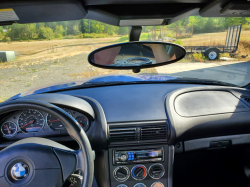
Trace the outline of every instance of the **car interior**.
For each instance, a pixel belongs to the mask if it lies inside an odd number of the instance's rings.
[[[50,187],[60,186],[89,187],[179,187],[187,186],[198,187],[226,187],[230,186],[245,187],[250,186],[250,120],[250,85],[241,87],[230,84],[220,84],[215,81],[176,81],[162,82],[143,82],[104,84],[89,86],[74,86],[51,91],[45,89],[35,92],[26,92],[0,103],[0,187],[15,186]],[[228,0],[55,0],[1,0],[0,9],[12,8],[20,20],[7,21],[0,17],[0,26],[16,24],[90,19],[116,26],[131,26],[130,36],[130,44],[136,43],[139,39],[141,26],[168,25],[188,16],[199,15],[205,17],[250,17],[250,1],[244,0],[232,1]],[[175,57],[174,63],[185,56],[184,48],[179,47],[181,52],[179,57]],[[90,64],[102,69],[102,65],[94,65],[95,57],[90,54],[89,58]],[[129,67],[136,74],[141,69]],[[161,65],[156,63],[153,67]]]

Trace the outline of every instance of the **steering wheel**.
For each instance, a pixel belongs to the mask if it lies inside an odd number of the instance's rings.
[[[55,187],[61,187],[68,177],[75,171],[81,170],[83,177],[82,187],[90,187],[92,186],[94,171],[94,155],[89,141],[84,131],[72,117],[68,113],[56,106],[42,101],[32,100],[16,100],[14,101],[10,101],[0,104],[0,115],[9,112],[27,108],[39,110],[49,113],[60,119],[65,126],[69,135],[79,144],[79,150],[73,150],[63,145],[48,139],[35,137],[23,139],[12,144],[1,151],[0,152],[0,187],[10,186]]]

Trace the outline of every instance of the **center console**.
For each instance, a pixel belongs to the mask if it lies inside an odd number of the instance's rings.
[[[165,145],[152,146],[139,146],[116,148],[109,148],[109,167],[111,187],[171,187],[171,181],[172,169],[172,158],[173,153],[172,147]]]

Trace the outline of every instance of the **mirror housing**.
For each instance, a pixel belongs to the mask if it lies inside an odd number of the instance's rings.
[[[136,74],[141,70],[139,69],[150,68],[170,64],[178,61],[184,58],[186,54],[186,50],[181,46],[173,43],[163,42],[156,42],[140,41],[138,42],[130,42],[117,44],[104,47],[98,49],[90,53],[88,57],[88,60],[90,64],[96,67],[107,69],[132,69]]]

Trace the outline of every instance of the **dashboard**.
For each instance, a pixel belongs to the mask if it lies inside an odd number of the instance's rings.
[[[25,108],[25,109],[18,111],[12,113],[4,116],[0,122],[1,126],[1,137],[7,139],[16,139],[33,136],[39,135],[43,136],[50,135],[50,136],[57,135],[66,135],[67,133],[66,129],[64,125],[61,121],[51,114],[41,111],[35,109]],[[61,108],[66,112],[75,119],[85,132],[87,132],[91,124],[91,120],[84,114],[75,110],[67,108]]]
[[[174,160],[174,154],[203,149],[225,148],[231,145],[250,144],[250,90],[239,88],[216,86],[204,86],[192,84],[138,84],[136,85],[122,85],[88,88],[51,93],[38,94],[24,97],[28,100],[37,100],[47,102],[58,106],[74,118],[82,127],[88,136],[92,149],[96,151],[95,166],[95,177],[99,186],[124,187],[140,187],[149,186],[172,187]],[[31,108],[23,108],[22,110],[10,111],[0,117],[1,133],[0,146],[3,147],[10,144],[15,140],[35,136],[50,138],[57,141],[56,137],[61,137],[61,140],[72,143],[74,140],[68,136],[63,124],[51,114]]]

